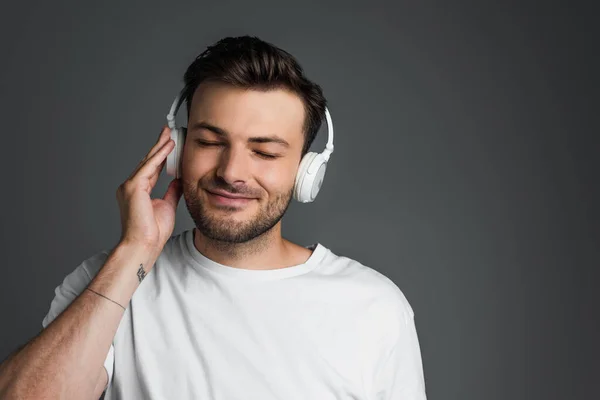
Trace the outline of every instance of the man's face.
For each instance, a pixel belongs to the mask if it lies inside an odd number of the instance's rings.
[[[278,223],[289,205],[304,140],[302,129],[304,121],[304,108],[301,99],[296,95],[284,90],[263,91],[255,90],[245,90],[218,83],[204,83],[199,86],[194,95],[190,109],[187,135],[183,152],[182,167],[183,194],[188,210],[198,229],[206,236],[215,240],[236,243],[246,242],[268,231]]]

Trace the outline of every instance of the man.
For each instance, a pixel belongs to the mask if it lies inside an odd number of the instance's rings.
[[[116,192],[121,214],[122,234],[117,246],[86,259],[57,287],[41,333],[11,357],[0,367],[0,394],[5,398],[97,398],[105,393],[105,399],[303,399],[389,399],[422,400],[426,399],[421,358],[412,308],[398,287],[384,275],[354,260],[337,255],[319,243],[304,248],[281,237],[281,219],[289,205],[300,160],[309,149],[324,116],[326,101],[319,86],[308,80],[292,55],[256,37],[224,38],[201,54],[189,67],[184,76],[188,126],[181,163],[181,177],[172,181],[162,199],[151,199],[150,194],[174,144],[166,126],[150,152]],[[182,195],[196,228],[173,236],[176,206]]]

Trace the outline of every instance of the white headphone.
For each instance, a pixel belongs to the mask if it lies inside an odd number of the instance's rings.
[[[324,150],[322,153],[308,152],[301,160],[296,177],[293,193],[293,198],[300,202],[305,203],[314,201],[321,187],[325,174],[327,163],[334,148],[333,143],[333,126],[330,114],[326,107],[325,112],[328,130],[328,141]],[[171,139],[175,142],[175,147],[167,157],[167,174],[179,178],[181,177],[181,161],[187,128],[185,127],[176,127],[175,116],[183,100],[182,96],[183,89],[175,99],[167,116],[168,125],[171,130]]]

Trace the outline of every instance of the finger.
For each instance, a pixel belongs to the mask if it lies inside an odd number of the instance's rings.
[[[138,164],[135,168],[130,175],[130,179],[134,177],[142,166],[145,164],[148,159],[155,155],[157,151],[159,151],[162,146],[170,139],[170,130],[166,124],[161,131],[157,140],[155,144],[146,155]]]
[[[176,209],[182,194],[182,188],[180,179],[173,179],[170,183],[165,194],[162,198],[174,209]]]
[[[153,187],[155,186],[161,173],[164,168],[165,163],[166,165],[167,159],[163,160],[157,168],[155,172],[149,179],[149,184]]]
[[[149,152],[146,158],[150,158],[151,157],[161,148],[164,143],[170,139],[170,135],[171,131],[168,127],[168,125],[164,125],[162,129],[155,144]]]
[[[168,155],[173,149],[175,144],[173,140],[169,139],[157,152],[144,163],[134,177],[134,179],[150,179],[154,176],[159,172],[159,168],[164,162]]]
[[[164,134],[165,131],[169,129],[166,128],[168,128],[168,124],[162,127],[160,132],[159,133],[157,140],[157,142],[161,140],[160,139]]]

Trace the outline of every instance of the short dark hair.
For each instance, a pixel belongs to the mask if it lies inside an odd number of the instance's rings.
[[[226,37],[205,49],[189,66],[184,75],[184,87],[182,95],[186,102],[188,119],[193,96],[197,88],[201,83],[206,81],[226,83],[237,87],[263,90],[286,89],[298,95],[303,102],[305,111],[305,119],[303,127],[303,132],[305,137],[302,156],[306,154],[315,138],[325,116],[326,100],[323,95],[321,87],[307,78],[297,59],[289,53],[274,45],[253,36]]]

